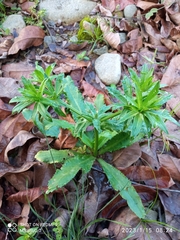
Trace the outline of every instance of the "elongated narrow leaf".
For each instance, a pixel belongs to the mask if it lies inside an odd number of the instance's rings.
[[[116,191],[120,191],[120,195],[121,195],[123,199],[127,200],[127,203],[131,210],[140,218],[144,218],[145,216],[145,212],[144,207],[138,194],[127,177],[118,170],[111,165],[107,163],[102,159],[98,159],[98,161],[101,165],[111,185]]]
[[[133,120],[132,127],[132,134],[130,135],[135,136],[136,136],[140,133],[142,132],[142,127],[144,120],[144,118],[142,114],[140,113],[136,115]]]
[[[68,150],[61,150],[49,149],[51,150],[43,151],[39,151],[35,156],[35,157],[38,161],[51,164],[54,163],[64,163],[64,161],[70,158],[74,157],[74,155],[72,151]]]
[[[98,143],[98,149],[99,149],[103,146],[104,146],[105,143],[114,137],[117,133],[116,131],[110,130],[106,130],[104,131],[99,134]]]
[[[107,88],[109,93],[120,101],[120,103],[124,104],[122,105],[127,105],[128,103],[125,96],[123,96],[119,90],[114,86],[116,85],[110,85],[112,86]]]
[[[82,169],[85,173],[89,171],[91,171],[90,170],[95,159],[93,156],[85,155],[80,155],[80,154],[68,160],[66,160],[64,164],[60,170],[58,169],[48,184],[48,188],[47,193],[49,193],[57,189],[58,188],[60,188],[66,184],[72,179],[73,179],[80,169]]]

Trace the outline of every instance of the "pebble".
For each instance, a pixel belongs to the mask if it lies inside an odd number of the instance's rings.
[[[101,55],[108,52],[108,48],[106,44],[105,46],[102,46],[104,47],[94,49],[93,52],[94,53],[98,55]]]
[[[127,37],[126,33],[122,32],[119,33],[120,37],[120,43],[122,43],[126,42],[126,37]]]
[[[113,53],[105,53],[98,57],[95,62],[95,69],[96,73],[102,82],[107,85],[113,84],[117,84],[120,80],[121,74],[121,59],[119,54]]]
[[[131,5],[127,5],[124,9],[124,17],[127,18],[132,18],[135,14],[137,10],[137,7],[133,4],[129,4]]]
[[[15,28],[18,33],[26,26],[26,25],[24,21],[22,16],[18,14],[12,14],[14,15],[9,15],[6,19],[2,24],[2,27],[5,29],[9,29],[10,32],[13,33]]]
[[[46,11],[46,19],[52,21],[58,22],[59,21],[65,22],[67,24],[71,24],[81,20],[84,17],[89,14],[95,8],[96,4],[94,1],[86,0],[41,0],[39,6],[40,10],[43,9],[47,10]]]

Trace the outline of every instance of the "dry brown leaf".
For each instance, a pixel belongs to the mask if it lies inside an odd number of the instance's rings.
[[[113,33],[110,28],[110,27],[104,18],[97,17],[97,21],[100,27],[102,32],[103,32],[103,36],[106,41],[108,42],[111,47],[117,49],[118,45],[119,45],[121,40],[120,41],[120,37],[119,33]]]
[[[32,12],[32,8],[36,6],[35,2],[25,1],[27,2],[22,3],[20,7],[21,7],[22,10],[27,12],[31,14]]]
[[[12,150],[13,149],[17,148],[24,145],[29,139],[35,138],[35,136],[29,132],[24,130],[21,130],[10,142],[7,146],[4,153],[4,162],[8,163],[9,164],[8,152]],[[25,159],[24,160],[25,162]]]
[[[152,223],[140,224],[140,220],[130,209],[126,207],[122,212],[113,219],[116,222],[110,222],[109,228],[109,232],[112,236],[116,236],[116,240],[128,239],[133,240],[137,239],[141,240],[145,240],[154,239],[154,240],[158,239],[165,240],[169,240],[169,236],[163,231],[163,227],[154,223]],[[157,213],[149,209],[148,208],[148,212],[147,219],[148,217],[152,220],[156,220],[157,214]],[[128,225],[126,226],[121,225],[123,224],[118,224],[118,222],[123,223]],[[132,235],[134,229],[134,232],[133,237]],[[130,236],[132,237],[128,237],[129,236]]]
[[[170,62],[161,80],[161,84],[164,84],[170,87],[170,86],[179,84],[180,82],[180,63],[179,65],[180,59],[180,55],[177,55],[173,57]]]
[[[9,104],[5,103],[0,99],[0,121],[4,120],[5,118],[11,114],[13,106]]]
[[[158,154],[159,161],[162,167],[166,168],[170,174],[174,181],[175,180],[180,181],[180,159],[173,157],[168,154]]]
[[[142,36],[140,36],[140,33],[138,28],[137,28],[133,30],[128,33],[128,37],[130,38],[129,40],[119,45],[119,46],[118,50],[123,53],[129,54],[139,51],[142,47],[143,45],[142,40]]]
[[[23,205],[23,210],[22,208],[21,216],[18,220],[18,226],[26,226],[24,227],[29,226],[28,223],[30,210],[31,208],[30,209],[30,205],[31,204],[27,203]]]
[[[68,58],[64,58],[66,59],[62,59],[58,61],[56,66],[53,71],[55,74],[64,73],[68,73],[72,71],[73,70],[81,68],[90,66],[90,61],[79,61],[74,59]]]
[[[0,98],[5,97],[10,99],[21,94],[19,92],[18,89],[20,88],[20,84],[16,79],[10,78],[0,77],[0,90],[1,88],[0,94]]]
[[[156,187],[161,188],[167,188],[171,187],[174,183],[168,171],[164,167],[160,167],[159,170],[153,170],[151,167],[147,166],[131,166],[125,169],[119,168],[118,168],[120,171],[130,179],[137,182],[140,181],[144,181],[146,184],[147,185]]]
[[[16,54],[19,50],[24,50],[28,48],[33,46],[37,46],[41,45],[45,36],[45,34],[43,30],[39,27],[35,26],[27,26],[21,30],[19,35],[15,40],[13,44],[9,50],[8,53],[8,55]]]
[[[4,191],[2,187],[0,185],[0,209],[2,205],[2,200],[4,195]]]
[[[116,6],[115,1],[116,0],[101,0],[101,5],[105,8],[109,10],[111,11],[109,12],[113,12],[114,11]]]
[[[33,177],[34,173],[31,171],[28,171],[20,173],[13,174],[15,173],[7,174],[5,175],[5,179],[15,188],[19,191],[21,191],[25,190],[31,186],[33,182]]]
[[[25,203],[30,203],[37,199],[38,198],[47,191],[48,187],[35,187],[37,188],[33,188],[22,191],[17,192],[19,193],[13,194],[7,198],[7,200],[12,201],[24,203],[27,204]]]
[[[19,63],[8,63],[2,66],[3,76],[8,78],[9,77],[14,78],[20,80],[22,76],[27,77],[25,78],[29,78],[32,73],[35,69],[35,67],[31,66],[26,63],[22,62],[17,62]]]
[[[19,131],[24,130],[28,131],[32,129],[33,123],[26,120],[25,119],[22,114],[17,114],[19,115],[11,115],[4,119],[0,124],[0,152],[2,151],[9,142],[11,138],[13,138]]]
[[[141,150],[139,144],[140,143],[134,143],[134,144],[126,148],[115,152],[113,156],[113,164],[117,167],[126,168],[130,166],[134,163],[140,158],[141,154]]]
[[[109,204],[107,204],[105,208],[104,207],[101,213],[101,216],[106,219],[107,218],[112,218],[112,217],[116,211],[117,211],[121,208],[127,206],[127,202],[119,195],[117,195],[115,199],[111,200]],[[136,190],[141,198],[142,202],[145,203],[149,202],[154,200],[157,194],[156,190],[150,188],[146,186],[140,185],[136,185],[134,186],[133,186]]]
[[[8,174],[11,173],[19,173],[24,172],[28,170],[33,166],[40,163],[36,162],[26,162],[20,167],[15,167],[15,168],[11,166],[8,164],[0,162],[0,177],[1,177],[8,173]]]

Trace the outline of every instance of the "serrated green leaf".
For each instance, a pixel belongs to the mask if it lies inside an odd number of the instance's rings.
[[[95,161],[95,157],[87,155],[81,155],[79,154],[68,160],[66,160],[64,164],[61,168],[61,169],[56,171],[56,172],[48,184],[48,188],[47,193],[49,193],[57,189],[58,188],[60,188],[66,184],[72,179],[73,179],[80,169],[82,169],[85,173],[89,171],[90,171],[91,168],[94,161]]]
[[[118,134],[110,140],[106,142],[106,144],[99,150],[99,154],[102,154],[108,152],[112,152],[126,147],[132,145],[133,141],[133,140],[130,135],[130,133],[125,132],[121,132]]]
[[[102,159],[98,159],[98,161],[102,167],[111,185],[116,191],[120,191],[120,195],[121,195],[123,199],[127,200],[128,205],[133,212],[140,218],[144,218],[146,214],[145,215],[145,210],[141,200],[138,194],[127,177],[123,174],[117,169],[111,165],[107,163]]]
[[[80,93],[78,89],[74,84],[74,83],[69,75],[66,78],[62,80],[64,85],[64,90],[71,106],[80,114],[78,115],[86,114],[86,104],[85,106],[84,101],[81,94]]]
[[[105,130],[99,134],[98,141],[98,150],[103,146],[104,146],[105,143],[111,139],[116,135],[117,135],[117,132],[112,130]]]
[[[51,149],[49,150],[43,151],[39,151],[35,156],[35,157],[38,161],[51,164],[56,163],[64,163],[65,161],[66,160],[70,158],[74,157],[74,155],[72,151],[68,150],[59,150]]]
[[[116,85],[111,85],[111,86],[107,88],[109,93],[120,101],[120,103],[124,104],[122,105],[127,105],[128,103],[125,96],[123,96],[119,90],[114,86]]]
[[[142,126],[144,122],[144,119],[143,114],[140,113],[136,115],[133,120],[132,125],[132,129],[131,127],[132,134],[130,135],[135,136],[136,136],[140,133],[142,132]]]

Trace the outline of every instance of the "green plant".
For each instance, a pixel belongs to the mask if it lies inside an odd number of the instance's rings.
[[[35,0],[34,3],[35,3],[34,6],[30,8],[30,16],[25,16],[24,19],[26,24],[29,25],[34,25],[38,26],[42,28],[44,28],[43,22],[46,12],[47,11],[43,9],[41,10],[37,10],[37,5],[38,7],[39,0]]]
[[[87,41],[89,43],[93,43],[92,49],[94,49],[94,47],[99,41],[99,43],[105,41],[103,36],[103,32],[101,30],[96,18],[94,17],[87,16],[83,18],[80,23],[78,32],[77,34],[78,42],[82,42]]]
[[[164,123],[166,119],[178,124],[165,109],[160,108],[172,96],[160,90],[160,81],[153,82],[153,70],[144,65],[139,77],[132,69],[129,69],[130,77],[124,77],[122,84],[123,91],[118,90],[115,86],[108,87],[109,94],[116,99],[115,103],[107,106],[104,102],[104,95],[98,94],[94,103],[89,102],[84,99],[72,80],[69,76],[65,77],[63,74],[57,75],[51,75],[54,65],[50,66],[45,70],[36,64],[36,69],[33,74],[31,79],[22,78],[24,88],[19,89],[22,95],[14,98],[9,102],[14,103],[19,103],[14,107],[13,112],[22,112],[24,116],[27,120],[32,120],[45,135],[53,135],[55,127],[57,136],[58,134],[57,127],[67,129],[78,139],[77,148],[70,150],[57,150],[53,149],[46,151],[40,151],[35,156],[37,160],[50,164],[61,163],[62,167],[58,169],[48,184],[48,193],[52,192],[68,183],[80,170],[84,173],[89,172],[95,162],[99,163],[113,188],[121,194],[122,198],[126,199],[129,206],[139,218],[145,218],[145,211],[140,198],[129,180],[117,169],[102,159],[103,154],[121,149],[131,145],[146,136],[150,136],[154,128],[159,127],[162,131],[168,132]],[[71,113],[75,123],[71,123],[63,119],[53,119],[48,110],[51,106],[55,112],[61,116],[65,116],[67,113]],[[26,108],[34,103],[33,109]],[[60,109],[64,106],[65,112]]]
[[[16,239],[19,240],[35,240],[37,239],[33,237],[36,235],[36,234],[38,230],[38,227],[34,227],[29,229],[27,229],[23,226],[18,226],[18,232],[21,236]]]
[[[89,57],[86,56],[87,52],[86,54],[86,51],[84,51],[76,55],[76,59],[79,61],[84,60],[89,60]]]

